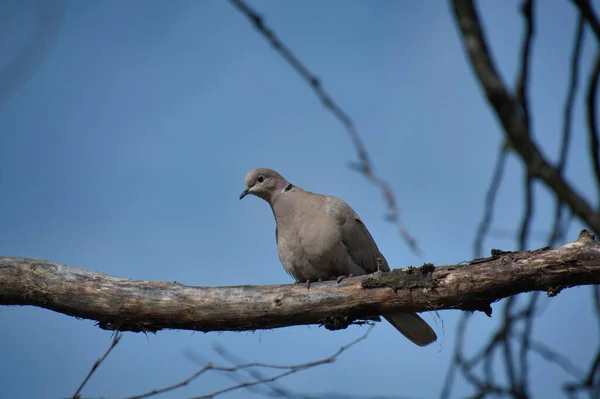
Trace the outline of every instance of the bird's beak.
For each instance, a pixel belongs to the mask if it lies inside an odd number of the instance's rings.
[[[245,189],[240,195],[239,198],[240,200],[244,198],[245,196],[249,194],[249,189]]]

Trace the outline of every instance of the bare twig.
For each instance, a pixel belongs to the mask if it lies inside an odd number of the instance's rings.
[[[514,371],[512,352],[510,345],[510,337],[515,321],[523,320],[526,326],[521,336],[518,361],[520,372],[516,375],[509,379],[513,396],[517,398],[524,398],[529,397],[528,383],[529,379],[527,358],[533,325],[533,318],[538,298],[537,292],[533,294],[530,299],[527,309],[517,318],[510,318],[510,305],[516,301],[516,297],[509,298],[505,311],[505,328],[507,332],[502,343],[504,350],[505,363],[511,364],[510,371]],[[528,86],[530,71],[532,42],[535,33],[534,0],[524,0],[522,7],[522,12],[525,19],[525,35],[521,52],[521,70],[517,85],[517,99],[524,113],[525,125],[527,130],[531,130],[528,95]],[[521,221],[521,226],[519,238],[519,249],[523,250],[527,247],[528,233],[535,206],[533,183],[533,177],[528,169],[525,173],[525,211]]]
[[[596,399],[600,398],[600,343],[596,350],[596,354],[593,359],[585,376],[578,381],[573,383],[564,384],[564,391],[571,397],[576,398],[575,393],[582,391],[590,393],[590,399]],[[592,287],[592,296],[595,306],[595,313],[599,330],[600,328],[600,286]]]
[[[565,170],[570,143],[573,114],[575,100],[579,79],[579,67],[584,38],[584,29],[585,25],[583,17],[579,15],[578,20],[570,66],[571,71],[570,76],[568,93],[564,109],[563,129],[560,149],[560,153],[557,165],[558,172],[562,174]],[[549,245],[554,245],[560,240],[564,239],[565,230],[562,221],[563,210],[565,209],[564,203],[557,197],[553,226],[550,237],[548,239]]]
[[[247,389],[255,386],[268,384],[276,381],[298,372],[313,368],[318,366],[335,362],[340,355],[358,343],[366,339],[374,326],[370,326],[363,335],[349,343],[339,348],[336,352],[329,356],[315,361],[292,365],[280,365],[255,362],[233,365],[235,366],[219,366],[209,363],[185,379],[176,383],[159,389],[155,389],[144,393],[127,397],[122,399],[144,399],[175,390],[187,385],[209,371],[213,371],[227,373],[237,373],[241,371],[252,369],[260,369],[283,370],[282,372],[268,377],[262,375],[253,381],[244,381],[213,392],[193,397],[192,399],[207,399],[216,397],[226,393],[242,389]]]
[[[534,199],[533,180],[531,176],[525,171],[525,198],[524,203],[525,207],[523,215],[521,219],[521,224],[519,236],[519,245],[520,251],[527,247],[528,232],[533,214],[535,203]]]
[[[579,378],[584,375],[584,371],[580,367],[576,365],[572,362],[567,357],[563,355],[546,345],[540,342],[535,341],[531,341],[529,344],[532,352],[536,353],[542,357],[546,360],[551,362],[559,366],[566,372],[570,374],[574,377]]]
[[[314,394],[295,392],[274,383],[263,383],[253,386],[247,387],[248,390],[266,397],[303,399],[322,399],[326,398],[331,399],[335,398],[354,399],[385,399],[386,397],[379,395],[371,395],[367,396],[359,395],[354,395],[347,393],[326,392]],[[216,352],[234,366],[244,365],[244,362],[224,347],[220,346],[215,347]],[[270,379],[260,368],[246,368],[245,370],[254,381],[266,381]],[[238,384],[244,383],[239,375],[229,372],[225,372],[224,374],[232,379]],[[394,394],[393,398],[398,399],[402,398]]]
[[[85,378],[80,385],[72,397],[72,399],[80,399],[80,394],[84,387],[87,383],[93,374],[107,357],[119,342],[121,338],[121,333],[117,331],[114,334],[113,340],[106,351],[101,358],[97,359],[94,363],[92,367]]]
[[[440,399],[449,399],[451,394],[452,389],[458,370],[462,355],[462,346],[464,345],[465,335],[464,331],[466,328],[468,320],[472,314],[470,313],[463,312],[460,316],[457,329],[457,333],[452,361],[447,371],[439,398]]]
[[[36,2],[37,9],[34,28],[28,40],[20,50],[6,66],[0,68],[0,107],[25,83],[34,75],[50,52],[58,37],[65,18],[66,10],[66,2],[62,0],[57,0],[49,2]]]
[[[597,107],[597,91],[600,74],[600,51],[598,51],[596,57],[594,67],[591,76],[587,94],[587,112],[590,152],[594,172],[596,177],[597,185],[600,195],[600,138],[598,129],[598,125],[596,113]]]
[[[486,195],[484,216],[479,224],[474,244],[474,256],[479,257],[483,256],[483,243],[490,229],[493,218],[493,213],[497,195],[502,180],[503,174],[506,164],[507,155],[508,151],[506,146],[502,145],[499,151],[492,179]]]
[[[558,169],[550,164],[543,156],[531,137],[519,102],[510,94],[498,73],[490,55],[487,43],[482,30],[480,21],[472,0],[454,0],[453,5],[456,18],[463,38],[463,42],[471,60],[471,64],[491,105],[495,111],[510,141],[511,147],[520,155],[531,177],[538,178],[553,191],[560,200],[568,205],[572,211],[576,215],[596,233],[600,232],[600,213],[596,212],[589,204],[562,176]]]
[[[525,123],[527,129],[530,130],[529,104],[528,93],[528,84],[530,69],[531,50],[533,39],[535,32],[535,27],[533,15],[534,0],[525,0],[522,5],[522,12],[526,20],[525,37],[521,51],[520,73],[517,84],[516,99],[524,115]]]
[[[535,27],[533,14],[534,0],[524,0],[522,7],[522,12],[526,22],[525,27],[525,37],[521,51],[520,72],[517,85],[517,91],[516,101],[520,106],[524,116],[525,126],[529,132],[531,126],[529,113],[528,85],[530,70],[530,64],[532,43],[535,32]],[[520,250],[524,250],[527,245],[528,231],[534,210],[535,203],[533,199],[533,176],[528,168],[526,172],[525,185],[525,210],[521,225],[519,240],[519,246]]]
[[[248,390],[254,393],[262,394],[265,396],[272,396],[280,398],[289,398],[295,396],[285,388],[274,383],[269,384],[259,385],[258,386],[248,387]],[[213,348],[219,355],[234,366],[237,366],[245,363],[224,347],[222,345],[218,345]],[[268,378],[262,370],[258,368],[248,368],[244,370],[249,376],[255,380],[264,380]],[[242,382],[242,377],[236,373],[222,373],[239,384]],[[260,390],[260,388],[266,386],[269,390],[265,392]]]
[[[388,208],[388,213],[386,220],[393,222],[396,226],[401,236],[414,254],[421,254],[417,242],[409,233],[402,222],[399,210],[393,193],[389,185],[379,176],[374,173],[373,166],[365,147],[350,117],[332,98],[324,89],[319,79],[304,65],[264,22],[264,18],[242,0],[229,0],[235,7],[250,20],[254,26],[270,43],[275,49],[310,86],[326,108],[341,122],[352,141],[357,152],[358,162],[352,164],[352,168],[360,172],[380,188]]]
[[[519,390],[524,396],[528,396],[529,388],[529,368],[528,355],[531,350],[531,345],[533,330],[533,322],[539,299],[539,293],[532,293],[529,298],[529,301],[527,306],[523,312],[522,319],[525,326],[520,338],[519,357],[520,376],[519,381]]]
[[[549,238],[551,246],[566,232],[570,218],[563,218],[564,208],[578,215],[584,222],[593,224],[595,229],[599,228],[599,213],[591,208],[564,180],[562,176],[566,163],[571,132],[571,122],[578,77],[578,70],[583,38],[583,14],[593,14],[587,2],[580,14],[571,63],[571,77],[565,109],[565,118],[561,151],[557,167],[553,166],[544,159],[532,137],[527,92],[532,43],[535,32],[533,1],[525,0],[522,7],[525,24],[525,32],[521,50],[520,69],[514,96],[512,96],[501,79],[492,61],[472,0],[453,0],[454,10],[472,65],[491,104],[503,125],[509,147],[514,149],[525,163],[525,207],[519,234],[519,249],[526,248],[535,203],[533,186],[536,179],[542,180],[556,195],[557,204],[553,231]],[[461,346],[457,345],[454,362],[448,373],[441,397],[448,397],[453,380],[458,372],[476,389],[475,397],[484,397],[490,394],[507,396],[522,399],[529,397],[528,352],[534,351],[554,361],[566,370],[573,372],[572,365],[556,353],[532,344],[533,323],[540,297],[538,293],[532,293],[523,309],[516,310],[517,297],[508,298],[503,309],[504,321],[483,349],[466,359],[461,351]],[[502,154],[501,153],[486,201],[486,210],[474,247],[475,251],[481,251],[481,243],[488,231],[497,188],[501,176]],[[508,385],[499,383],[493,370],[493,358],[499,348]],[[513,348],[512,342],[518,323],[524,326],[515,343],[517,347]],[[483,380],[475,375],[474,368],[483,363]],[[458,329],[458,341],[464,334],[465,326],[461,324]],[[593,384],[587,380],[580,383],[588,388]],[[462,317],[461,322],[466,323],[467,317]]]
[[[592,29],[598,43],[600,45],[600,21],[592,7],[589,0],[572,0],[573,2],[578,8],[581,14],[585,19]]]
[[[503,312],[504,314],[504,321],[501,328],[502,334],[499,335],[503,338],[499,341],[503,356],[502,359],[504,363],[506,374],[509,382],[510,392],[512,392],[515,397],[520,397],[524,396],[524,392],[520,391],[520,388],[517,382],[516,368],[511,345],[510,338],[514,325],[514,319],[512,316],[512,310],[516,303],[516,297],[511,297],[506,300]]]

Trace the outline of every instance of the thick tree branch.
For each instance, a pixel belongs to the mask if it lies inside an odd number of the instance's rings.
[[[304,285],[205,287],[186,286],[175,282],[150,282],[117,277],[39,259],[0,257],[0,305],[33,305],[69,315],[98,321],[99,327],[109,330],[154,332],[163,329],[182,329],[202,331],[243,330],[267,329],[304,324],[321,324],[330,329],[344,328],[357,321],[375,317],[383,313],[397,310],[420,311],[448,309],[481,310],[491,315],[491,302],[526,291],[545,291],[552,295],[569,286],[600,284],[600,245],[585,229],[576,241],[555,249],[545,248],[533,251],[515,252],[492,251],[492,257],[473,260],[470,264],[435,267],[431,265],[345,279],[340,285],[333,281],[313,284],[308,291]]]
[[[479,18],[472,0],[453,0],[454,10],[463,41],[473,68],[480,82],[489,102],[495,111],[513,148],[523,160],[527,169],[529,176],[542,180],[556,195],[559,200],[567,204],[573,212],[596,233],[600,233],[600,213],[594,211],[587,201],[577,193],[561,175],[560,170],[547,161],[531,137],[523,110],[517,98],[510,93],[501,78],[492,60]]]

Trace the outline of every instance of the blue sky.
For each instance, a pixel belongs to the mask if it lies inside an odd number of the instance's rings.
[[[229,2],[134,0],[125,2],[93,0],[52,2],[65,7],[61,25],[41,62],[21,84],[0,85],[0,255],[42,258],[133,279],[175,281],[191,285],[279,284],[292,282],[279,263],[274,236],[274,221],[267,204],[255,198],[238,201],[245,173],[252,167],[273,167],[299,187],[344,198],[361,215],[393,269],[419,263],[451,264],[470,259],[476,227],[482,215],[484,197],[502,135],[465,58],[448,2],[251,1],[281,38],[322,80],[326,89],[354,119],[379,174],[392,185],[407,226],[425,253],[421,258],[412,254],[389,223],[384,222],[385,204],[375,187],[346,165],[356,154],[341,125],[323,108],[306,85]],[[182,353],[191,350],[213,361],[220,360],[211,348],[218,343],[243,359],[279,363],[301,362],[325,357],[364,332],[358,327],[332,333],[321,328],[301,326],[270,331],[211,333],[165,331],[153,336],[128,333],[82,392],[85,397],[121,397],[174,383],[198,369]],[[112,337],[89,322],[34,307],[0,307],[0,398],[57,398],[72,395],[97,357],[107,348]],[[427,348],[417,348],[385,323],[379,323],[368,339],[341,357],[337,363],[299,373],[282,382],[288,388],[302,392],[332,391],[376,395],[400,395],[424,398],[438,395],[452,354],[458,311],[441,311],[441,321],[432,313],[423,315],[435,327],[440,340]],[[557,159],[570,52],[577,14],[566,1],[548,0],[537,10],[538,30],[534,51],[531,96],[534,132],[548,158]],[[599,338],[587,288],[566,290],[550,301],[535,326],[535,338],[569,355],[573,362],[587,365]],[[522,25],[516,1],[479,2],[496,62],[506,82],[514,82]],[[6,0],[0,3],[0,72],[9,65],[29,41],[41,0]],[[516,231],[523,210],[522,167],[512,155],[498,201],[494,227]],[[573,148],[566,173],[575,187],[595,201],[580,91],[575,116]],[[559,370],[532,355],[532,380],[539,397],[555,394],[566,376]],[[230,381],[214,374],[163,398],[180,398],[217,390]],[[545,231],[552,222],[554,200],[539,186],[533,229]],[[499,320],[476,313],[469,330],[468,345],[475,351]],[[586,80],[594,53],[592,40],[585,41],[581,77]],[[491,237],[485,248],[516,249],[516,240]],[[470,393],[462,381],[456,387],[457,396]],[[574,223],[568,237],[574,240],[581,225]],[[244,398],[250,394],[241,391],[225,397]],[[532,240],[529,247],[541,247],[545,242]]]

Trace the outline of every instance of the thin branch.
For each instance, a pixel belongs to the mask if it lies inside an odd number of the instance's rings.
[[[594,34],[599,45],[600,43],[600,21],[592,7],[589,0],[572,0],[573,2],[579,10],[581,14],[585,19],[591,27]]]
[[[471,313],[462,313],[457,330],[457,335],[455,348],[453,356],[453,361],[448,369],[440,396],[440,399],[449,399],[456,376],[460,371],[466,380],[484,396],[488,394],[503,394],[508,392],[493,382],[493,375],[491,372],[491,365],[494,355],[493,351],[497,347],[497,343],[503,339],[504,331],[497,331],[492,338],[487,346],[467,360],[463,355],[466,335],[466,328],[471,317]],[[480,378],[475,374],[473,370],[478,363],[484,359],[484,370],[485,378]]]
[[[519,249],[523,250],[527,247],[528,231],[530,227],[530,223],[533,215],[535,202],[533,198],[534,194],[533,185],[533,179],[526,172],[525,181],[525,206],[524,213],[521,220],[521,224],[519,236]]]
[[[258,388],[262,387],[262,385],[247,388],[250,392],[262,394],[268,396],[272,395],[279,398],[286,398],[295,397],[288,390],[274,383],[268,383],[270,384],[265,384],[269,389],[268,393],[261,392]],[[219,355],[234,366],[238,366],[245,363],[221,345],[218,345],[213,348]],[[252,378],[257,381],[264,380],[268,377],[258,368],[246,368],[244,371]],[[242,383],[242,378],[236,373],[222,373],[239,384]]]
[[[532,44],[535,32],[534,7],[534,0],[524,0],[522,7],[522,13],[525,20],[525,33],[521,53],[521,67],[517,87],[517,101],[520,105],[524,114],[524,123],[528,132],[531,128],[531,124],[529,111],[528,86],[530,72]],[[520,317],[525,323],[525,328],[521,337],[518,361],[520,371],[518,376],[509,374],[509,380],[514,397],[521,398],[529,398],[528,389],[528,362],[527,358],[533,325],[533,316],[537,302],[538,294],[534,293],[525,312]],[[519,239],[519,249],[524,251],[527,247],[528,234],[535,207],[533,177],[528,168],[525,174],[525,210],[522,218]],[[509,321],[510,311],[510,303],[517,300],[515,296],[508,299],[505,311],[505,327],[507,332],[502,343],[505,361],[510,372],[516,372],[510,344],[510,335],[515,323],[518,319],[512,317]]]
[[[499,189],[502,181],[503,174],[506,164],[507,155],[508,151],[506,146],[502,145],[499,150],[495,167],[492,179],[486,195],[484,215],[479,224],[474,244],[474,256],[481,257],[483,253],[483,243],[490,230],[493,218],[494,207]]]
[[[33,31],[25,44],[7,65],[0,68],[0,107],[30,79],[40,68],[56,43],[65,20],[66,10],[66,2],[62,0],[57,0],[49,2],[42,1],[34,3],[37,7]]]
[[[520,371],[519,390],[523,395],[528,395],[529,369],[528,354],[531,349],[531,345],[533,332],[533,321],[539,298],[539,293],[535,292],[530,295],[529,301],[522,318],[525,325],[520,341],[519,358]]]
[[[590,149],[590,153],[592,160],[593,168],[596,178],[599,194],[599,202],[600,200],[600,143],[597,118],[596,114],[597,106],[597,91],[600,74],[600,51],[598,51],[596,57],[594,67],[590,79],[587,95],[587,115]]]
[[[525,19],[525,36],[521,51],[520,72],[517,85],[517,95],[516,99],[524,115],[525,127],[529,131],[531,127],[529,112],[528,85],[530,72],[531,54],[533,39],[535,33],[534,14],[534,0],[525,0],[522,5],[522,13]],[[519,249],[524,251],[527,246],[528,231],[533,213],[534,209],[533,190],[533,177],[528,169],[526,173],[525,186],[525,212],[522,219],[519,240]]]
[[[374,396],[353,395],[346,393],[338,393],[332,392],[313,394],[294,392],[273,383],[264,383],[264,381],[271,379],[259,368],[246,368],[245,371],[256,381],[261,381],[263,383],[255,386],[245,387],[250,391],[268,397],[303,399],[322,399],[326,398],[331,399],[335,398],[354,399],[385,399],[385,397],[380,395]],[[217,346],[214,350],[221,356],[234,366],[244,365],[243,361],[222,346]],[[222,373],[233,379],[237,384],[244,383],[236,374],[229,372]],[[253,389],[265,386],[269,389]],[[395,394],[392,398],[399,399]]]
[[[565,170],[570,141],[574,108],[576,95],[579,82],[579,71],[581,55],[585,36],[584,31],[585,23],[581,13],[578,17],[577,27],[574,40],[573,51],[571,55],[570,68],[570,77],[568,85],[568,91],[564,109],[563,132],[561,142],[561,148],[557,168],[562,172]]]
[[[315,361],[292,365],[282,365],[253,362],[231,366],[217,366],[211,363],[207,364],[187,378],[174,384],[159,389],[155,389],[144,393],[126,397],[125,399],[144,399],[156,396],[167,392],[171,392],[181,388],[196,380],[205,373],[212,371],[235,374],[241,371],[253,369],[261,369],[284,370],[284,371],[273,376],[267,377],[263,376],[253,381],[248,381],[240,382],[222,389],[194,397],[190,399],[206,399],[213,398],[234,391],[271,383],[296,373],[319,366],[333,363],[346,351],[360,342],[366,339],[373,327],[371,325],[363,335],[349,343],[339,348],[336,352],[329,356]]]
[[[535,29],[533,14],[534,0],[524,0],[522,7],[522,13],[526,20],[525,37],[521,51],[520,72],[516,90],[517,96],[516,100],[519,104],[524,115],[525,123],[527,129],[530,129],[529,105],[528,94],[528,83],[530,71],[531,50]]]
[[[535,341],[531,341],[529,345],[532,352],[533,352],[544,358],[546,360],[559,366],[566,372],[577,378],[579,378],[584,375],[584,371],[572,362],[566,356],[562,355],[548,346],[540,342]]]
[[[563,177],[569,147],[572,114],[577,83],[579,62],[582,47],[584,18],[593,26],[597,21],[588,1],[578,1],[580,8],[580,16],[571,63],[571,80],[565,110],[565,120],[560,158],[556,167],[545,160],[532,137],[527,92],[532,42],[535,33],[533,1],[525,0],[522,9],[526,25],[524,38],[521,49],[520,70],[514,97],[500,77],[492,60],[480,22],[472,0],[453,0],[454,10],[463,41],[473,68],[489,101],[504,129],[508,145],[516,151],[526,165],[525,180],[525,208],[519,235],[519,248],[526,248],[534,205],[534,179],[539,179],[556,195],[557,205],[553,230],[550,239],[551,246],[565,233],[572,215],[576,215],[596,232],[600,230],[600,209],[595,210],[569,184]],[[455,355],[455,364],[451,369],[454,376],[456,369],[460,370],[465,378],[476,390],[475,397],[484,397],[490,395],[504,395],[521,399],[528,398],[528,353],[533,350],[532,337],[533,323],[539,300],[539,293],[533,293],[523,310],[515,311],[516,296],[509,298],[503,310],[504,321],[485,347],[466,361],[460,351]],[[507,389],[496,383],[492,363],[495,351],[500,348],[508,384]],[[513,356],[513,350],[510,340],[514,333],[517,323],[522,323],[524,327],[517,341],[517,356]],[[473,374],[473,369],[483,362],[483,381]],[[589,390],[593,384],[588,380],[581,383]],[[562,217],[564,210],[571,211],[566,219]],[[591,141],[593,147],[597,152],[598,144]],[[560,365],[569,368],[568,362]],[[548,352],[542,354],[550,356]]]
[[[511,311],[516,302],[516,297],[511,297],[505,302],[503,329],[502,339],[500,343],[502,350],[504,366],[511,390],[515,397],[521,397],[522,392],[519,392],[519,387],[517,383],[516,369],[511,346],[510,343],[510,337],[512,332],[513,322],[514,321],[511,317]]]
[[[80,398],[80,394],[83,389],[93,374],[103,362],[119,342],[121,338],[121,333],[117,331],[115,333],[112,341],[108,348],[101,358],[97,359],[94,363],[92,367],[85,378],[80,385],[72,397],[72,399],[76,399]]]
[[[462,312],[460,316],[457,329],[457,334],[454,352],[453,355],[453,359],[446,373],[445,379],[440,394],[439,399],[449,399],[450,397],[458,369],[458,365],[461,359],[462,353],[460,349],[464,344],[465,336],[465,332],[468,320],[472,314],[470,313]]]
[[[580,12],[578,20],[570,66],[570,80],[569,80],[567,97],[564,108],[564,117],[559,159],[558,158],[557,168],[560,174],[563,174],[566,167],[567,158],[570,144],[573,114],[577,89],[579,81],[579,67],[584,38],[584,29],[585,25],[583,17]],[[564,203],[557,197],[553,226],[549,240],[548,238],[549,245],[553,245],[561,239],[562,239],[565,233],[565,229],[560,228],[565,226],[561,222],[564,208]]]
[[[291,51],[264,22],[264,18],[242,0],[229,0],[235,7],[250,20],[259,33],[263,35],[275,49],[310,86],[326,108],[341,122],[352,141],[357,152],[358,162],[352,164],[352,168],[358,171],[379,187],[387,204],[388,212],[386,219],[396,225],[401,236],[413,253],[420,255],[421,253],[416,240],[412,237],[402,222],[399,210],[393,193],[388,183],[374,173],[373,166],[365,147],[350,117],[332,98],[324,89],[321,82]]]
[[[470,58],[472,66],[491,105],[495,111],[510,141],[511,147],[519,154],[532,177],[538,178],[546,184],[556,195],[561,201],[566,203],[576,215],[596,233],[600,232],[600,213],[594,211],[585,199],[564,180],[560,172],[546,160],[531,138],[520,104],[509,92],[499,75],[491,58],[487,43],[482,30],[480,21],[472,0],[453,0],[453,6],[464,44]]]
[[[564,387],[565,392],[571,397],[576,398],[575,394],[580,391],[588,391],[591,399],[596,399],[600,398],[600,345],[596,350],[596,354],[593,359],[585,376],[576,383],[565,384]],[[595,307],[595,313],[599,329],[600,327],[600,286],[594,286],[592,289],[592,295]]]
[[[598,378],[598,374],[600,370],[600,351],[597,351],[596,355],[594,359],[586,377],[581,381],[577,383],[573,383],[565,384],[564,389],[566,391],[569,393],[574,393],[577,391],[590,391],[590,397],[595,399],[599,397],[600,393],[600,388],[596,379]]]

